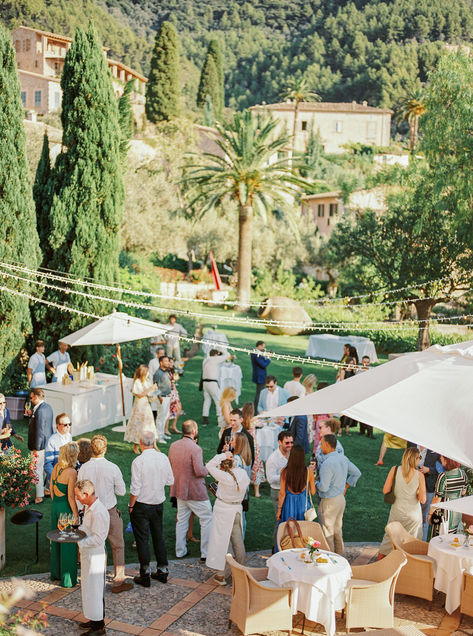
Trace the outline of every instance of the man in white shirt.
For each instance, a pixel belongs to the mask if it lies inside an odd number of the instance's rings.
[[[67,368],[71,361],[69,353],[67,351],[68,347],[67,343],[59,342],[59,349],[48,356],[45,362],[46,367],[53,373],[52,382],[61,382],[64,375],[67,375]]]
[[[49,492],[49,488],[52,472],[54,467],[57,463],[59,456],[59,450],[63,445],[72,441],[71,428],[71,421],[69,416],[65,413],[62,413],[56,416],[56,424],[57,432],[50,437],[47,443],[45,451],[45,456],[44,471],[46,474],[46,487]]]
[[[75,497],[85,508],[81,528],[87,536],[78,542],[81,560],[81,580],[82,612],[87,621],[80,624],[80,628],[86,630],[83,634],[99,636],[105,634],[104,617],[104,611],[105,605],[104,601],[106,560],[105,541],[109,530],[109,512],[96,496],[94,486],[89,480],[81,480],[76,482],[75,489]]]
[[[209,357],[204,359],[202,367],[202,379],[204,398],[202,414],[204,427],[208,424],[208,417],[212,400],[214,401],[218,422],[222,416],[219,402],[221,395],[219,385],[219,375],[220,367],[230,356],[229,351],[223,352],[213,348],[209,353]]]
[[[153,448],[155,440],[154,431],[145,431],[141,437],[140,446],[142,453],[132,462],[129,511],[140,564],[140,575],[133,578],[136,583],[145,587],[150,587],[150,577],[166,584],[168,575],[168,563],[165,543],[163,536],[163,503],[165,499],[165,485],[171,486],[175,482],[171,466],[167,456]],[[158,570],[154,573],[150,573],[149,532],[151,534]]]
[[[290,452],[294,444],[292,435],[288,430],[283,430],[278,435],[278,448],[268,458],[266,464],[266,474],[268,482],[270,485],[270,491],[271,499],[275,513],[275,521],[273,533],[273,540],[272,545],[275,546],[278,523],[276,517],[278,512],[280,487],[280,480],[281,472],[287,465]]]
[[[152,384],[154,383],[154,376],[156,372],[160,366],[159,358],[165,355],[165,349],[161,346],[156,347],[156,355],[149,361],[148,366],[149,371],[148,374],[149,379]],[[157,399],[151,402],[151,406],[152,410],[156,413],[158,406],[158,401]]]
[[[122,496],[126,494],[126,488],[120,468],[105,458],[107,447],[107,439],[101,435],[95,435],[90,443],[93,456],[90,460],[82,465],[78,473],[78,480],[90,480],[94,485],[96,495],[105,506],[109,513],[110,521],[108,536],[111,545],[114,566],[113,593],[118,593],[132,589],[134,584],[125,581],[125,548],[123,532],[123,521],[117,506],[117,500],[116,495]]]
[[[181,356],[180,352],[179,335],[187,336],[187,331],[181,324],[177,323],[177,317],[174,315],[170,315],[167,324],[165,325],[166,329],[164,336],[166,343],[166,356],[173,357],[177,364],[177,367],[180,368]]]
[[[288,392],[283,388],[278,386],[276,377],[272,375],[268,375],[266,378],[266,388],[260,393],[257,411],[259,413],[265,411],[269,411],[285,404],[286,404],[290,396]]]
[[[302,367],[294,367],[292,371],[293,379],[294,380],[288,381],[284,384],[284,389],[288,392],[291,397],[301,397],[305,396],[306,392],[304,387],[301,383],[303,372]]]

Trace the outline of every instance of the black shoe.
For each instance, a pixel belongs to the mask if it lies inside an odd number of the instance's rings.
[[[136,584],[149,588],[151,584],[150,580],[150,576],[151,575],[147,574],[145,575],[135,576],[133,579]]]
[[[100,628],[94,629],[96,628],[92,628],[82,633],[81,636],[103,636],[107,633],[106,632],[105,628]]]
[[[201,557],[200,560],[201,563],[206,563],[206,557]]]
[[[155,573],[151,573],[151,578],[158,581],[162,583],[167,583],[168,577],[168,572],[163,572],[159,570],[158,569]]]
[[[202,419],[202,426],[207,426],[209,422],[209,420],[208,416],[203,416]]]
[[[79,628],[85,630],[93,628],[94,626],[93,622],[89,620],[85,622],[79,623]]]

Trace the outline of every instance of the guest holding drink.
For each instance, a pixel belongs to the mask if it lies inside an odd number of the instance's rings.
[[[150,405],[149,398],[150,394],[157,390],[157,385],[151,383],[148,377],[148,367],[145,365],[141,365],[135,370],[132,392],[135,398],[132,409],[132,412],[124,436],[125,441],[133,443],[133,450],[136,455],[140,453],[139,445],[142,434],[146,431],[150,431],[156,434],[156,428],[153,413]]]
[[[0,449],[2,453],[8,452],[13,445],[10,437],[14,437],[24,443],[24,438],[16,433],[15,429],[12,427],[11,422],[10,414],[6,405],[6,399],[4,395],[0,393]]]
[[[52,502],[51,519],[51,529],[58,529],[58,522],[61,515],[70,515],[77,519],[78,511],[74,494],[74,490],[77,479],[76,466],[79,448],[76,442],[69,442],[60,448],[58,461],[53,470],[51,478],[50,489]],[[51,549],[50,564],[51,580],[60,580],[61,586],[67,588],[74,587],[77,583],[77,545],[73,543],[51,543]]]

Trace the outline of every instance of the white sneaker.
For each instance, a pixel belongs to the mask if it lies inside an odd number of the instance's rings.
[[[159,444],[167,444],[167,439],[163,438],[160,438],[158,441]]]

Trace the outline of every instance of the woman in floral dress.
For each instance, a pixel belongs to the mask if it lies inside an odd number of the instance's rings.
[[[265,481],[265,476],[264,463],[260,456],[260,450],[257,442],[255,433],[256,433],[254,414],[254,406],[253,402],[247,402],[242,406],[243,422],[243,426],[252,436],[254,440],[254,460],[251,472],[251,482],[254,486],[254,497],[260,497],[259,488],[260,484]]]
[[[165,435],[169,435],[169,422],[171,422],[171,431],[177,434],[182,433],[177,428],[177,422],[182,410],[182,405],[176,383],[179,378],[179,374],[174,370],[174,360],[170,358],[170,366],[169,371],[171,383],[170,405],[169,418],[165,425]]]
[[[133,451],[138,455],[140,451],[139,443],[144,431],[152,431],[156,434],[156,428],[153,413],[149,401],[149,394],[157,390],[157,385],[151,383],[148,377],[148,367],[145,365],[141,365],[135,370],[132,392],[135,397],[130,418],[124,436],[125,441],[133,443]]]

